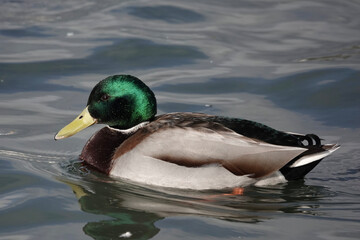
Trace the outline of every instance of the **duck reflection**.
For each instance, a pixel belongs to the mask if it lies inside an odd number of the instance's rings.
[[[155,223],[169,216],[184,215],[197,215],[216,218],[228,221],[236,221],[250,223],[256,223],[277,217],[282,214],[293,213],[318,215],[317,210],[322,198],[332,195],[326,188],[317,186],[309,186],[300,181],[274,186],[270,188],[247,187],[243,195],[227,195],[228,191],[196,191],[159,188],[142,186],[119,180],[115,180],[108,177],[91,173],[83,177],[60,179],[71,187],[77,198],[84,212],[107,216],[111,219],[87,223],[83,228],[84,233],[95,239],[116,239],[126,233],[129,239],[149,239],[155,236],[160,230]]]
[[[121,194],[117,193],[111,185],[105,183],[85,182],[74,183],[76,182],[62,181],[67,183],[72,189],[78,200],[82,210],[86,212],[110,217],[110,220],[103,220],[96,222],[88,222],[83,228],[84,233],[95,239],[117,239],[124,234],[129,233],[131,239],[149,239],[157,234],[160,230],[153,224],[161,218],[156,214],[134,209],[130,209],[122,206],[124,199]]]

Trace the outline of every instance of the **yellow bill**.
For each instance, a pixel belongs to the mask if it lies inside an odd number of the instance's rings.
[[[57,140],[69,137],[92,125],[96,123],[97,123],[97,119],[94,119],[90,114],[87,106],[81,113],[81,114],[74,119],[71,123],[67,125],[63,128],[55,135],[54,139]]]

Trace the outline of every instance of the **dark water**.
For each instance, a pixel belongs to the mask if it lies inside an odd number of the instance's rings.
[[[0,239],[170,239],[359,239],[360,233],[360,54],[360,1],[125,1],[51,0],[15,1],[6,0],[0,3]],[[247,187],[243,196],[219,196],[222,191],[206,191],[202,192],[152,188],[106,177],[82,166],[76,158],[86,141],[98,127],[94,127],[63,141],[53,141],[53,134],[70,121],[83,109],[92,86],[107,75],[126,73],[140,77],[155,90],[159,104],[159,112],[194,111],[252,119],[282,130],[319,134],[329,143],[340,143],[342,147],[313,170],[305,180],[269,187]]]

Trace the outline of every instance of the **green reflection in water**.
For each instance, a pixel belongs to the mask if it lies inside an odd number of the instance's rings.
[[[113,188],[111,186],[107,187],[104,183],[88,182],[85,188],[78,183],[70,183],[67,179],[65,182],[70,186],[78,199],[83,211],[99,215],[103,215],[111,217],[111,219],[91,222],[88,222],[83,228],[84,233],[95,239],[116,239],[123,234],[130,232],[131,236],[131,239],[149,239],[156,235],[160,230],[153,224],[157,221],[163,218],[156,214],[143,211],[125,208],[122,204],[125,200],[123,195],[115,193]]]

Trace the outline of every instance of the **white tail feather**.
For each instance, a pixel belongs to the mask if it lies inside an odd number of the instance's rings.
[[[326,149],[322,152],[317,153],[308,155],[306,155],[302,157],[293,163],[290,167],[293,168],[303,166],[315,161],[319,160],[329,155],[333,152],[337,150],[340,146],[336,144],[334,145],[324,145],[323,148]]]

